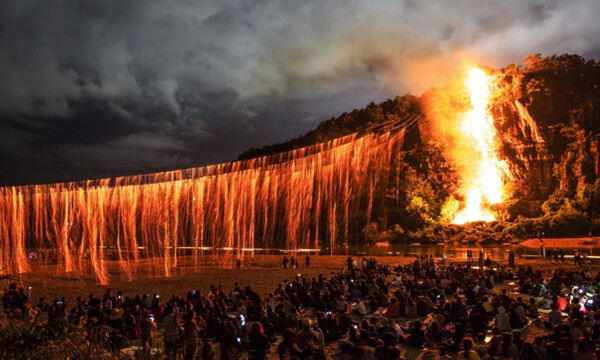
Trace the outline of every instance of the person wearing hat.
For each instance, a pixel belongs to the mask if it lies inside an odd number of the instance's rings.
[[[122,308],[118,307],[114,307],[111,311],[109,315],[109,319],[108,324],[113,328],[119,331],[122,330],[123,324],[123,320],[122,320],[124,312]]]

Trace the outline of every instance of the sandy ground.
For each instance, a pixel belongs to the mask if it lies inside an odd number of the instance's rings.
[[[31,286],[31,296],[34,300],[43,295],[48,300],[65,296],[70,299],[91,294],[101,295],[108,289],[123,291],[124,295],[147,294],[159,293],[164,300],[173,294],[186,295],[189,290],[195,289],[205,293],[209,290],[211,285],[222,285],[226,292],[232,290],[236,282],[241,286],[250,284],[254,291],[266,296],[280,283],[287,279],[292,279],[298,275],[313,277],[323,274],[326,276],[335,271],[339,271],[345,266],[346,256],[312,256],[310,267],[305,267],[303,257],[298,269],[283,269],[281,263],[283,257],[279,255],[258,255],[247,258],[240,269],[223,266],[217,263],[196,267],[182,265],[174,276],[168,277],[145,274],[146,266],[142,264],[135,269],[136,277],[135,281],[127,281],[117,275],[117,265],[112,269],[113,276],[109,285],[100,285],[93,277],[83,277],[65,273],[57,273],[53,266],[35,266],[32,273],[23,274],[19,282],[26,290]],[[542,271],[551,271],[558,266],[571,267],[573,261],[557,262],[538,259],[517,259],[517,265],[531,266]],[[391,265],[406,264],[413,262],[415,257],[395,256],[375,257],[379,263]],[[4,280],[0,285],[3,291],[8,284],[9,280]]]
[[[132,281],[123,280],[117,274],[116,264],[113,270],[113,276],[109,285],[100,285],[91,277],[83,277],[65,273],[56,273],[54,266],[39,266],[33,268],[34,272],[23,275],[20,282],[26,290],[31,285],[31,296],[35,298],[42,296],[49,300],[63,296],[73,299],[79,296],[86,296],[91,293],[101,295],[109,288],[114,291],[121,290],[126,295],[159,293],[163,299],[173,294],[184,295],[190,290],[195,289],[205,293],[209,290],[211,285],[222,285],[226,291],[232,290],[236,282],[241,286],[250,285],[255,291],[262,295],[266,295],[276,288],[278,284],[287,279],[292,279],[300,273],[304,276],[315,277],[321,274],[327,275],[335,271],[340,271],[345,264],[346,256],[312,256],[310,266],[306,268],[303,257],[300,266],[295,269],[283,269],[281,264],[283,257],[275,255],[257,255],[251,258],[247,257],[241,268],[237,269],[216,264],[204,265],[195,269],[193,266],[181,266],[176,274],[171,277],[149,275],[145,277],[146,266],[142,264],[136,270],[136,280]],[[414,258],[406,257],[390,257],[377,257],[379,263],[393,265],[411,263]]]

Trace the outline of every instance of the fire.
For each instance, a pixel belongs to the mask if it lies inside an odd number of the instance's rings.
[[[217,258],[220,264],[232,264],[234,257],[241,260],[247,252],[280,250],[297,251],[317,250],[325,246],[332,252],[343,244],[356,244],[359,240],[355,228],[369,222],[374,201],[373,188],[385,184],[392,159],[392,149],[401,147],[405,131],[398,129],[361,134],[357,133],[283,153],[230,163],[151,174],[68,183],[11,187],[0,187],[0,275],[28,272],[33,263],[55,265],[58,273],[67,272],[74,276],[92,274],[102,285],[110,282],[112,269],[125,280],[134,280],[136,264],[146,265],[145,275],[170,276],[183,270],[183,264],[200,265],[210,256]],[[364,215],[355,214],[361,203],[368,209]]]
[[[490,205],[501,203],[505,197],[504,181],[508,174],[508,168],[505,162],[498,159],[497,155],[498,145],[496,132],[493,119],[489,111],[489,101],[493,84],[492,78],[479,68],[474,68],[469,71],[465,85],[469,93],[471,106],[470,110],[463,114],[460,123],[461,142],[468,147],[470,158],[466,160],[465,169],[461,174],[463,185],[460,191],[465,195],[465,204],[463,209],[454,216],[452,223],[457,224],[462,224],[475,221],[495,221],[495,214],[490,210]]]

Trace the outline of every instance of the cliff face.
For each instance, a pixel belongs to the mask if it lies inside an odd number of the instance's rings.
[[[587,183],[593,183],[599,174],[600,104],[600,67],[594,61],[585,61],[580,57],[572,55],[564,55],[557,57],[542,58],[536,55],[525,59],[527,67],[521,70],[513,66],[500,70],[505,77],[502,83],[506,95],[493,109],[502,137],[502,151],[504,156],[509,159],[516,179],[515,195],[528,199],[544,200],[557,188],[573,193],[578,191]]]
[[[562,55],[543,58],[538,55],[530,55],[523,60],[524,65],[513,64],[498,70],[490,70],[496,77],[500,90],[493,96],[491,110],[497,129],[500,157],[506,160],[510,169],[513,198],[508,210],[512,218],[521,215],[532,217],[540,215],[542,203],[558,189],[573,197],[598,179],[600,172],[600,65],[594,61],[587,61],[576,55]],[[360,110],[355,110],[323,122],[314,130],[296,139],[280,144],[247,151],[239,157],[246,158],[274,153],[312,144],[357,131],[363,131],[374,125],[396,121],[400,118],[422,114],[418,124],[406,132],[403,150],[406,154],[405,159],[417,172],[421,179],[441,178],[441,183],[457,182],[453,173],[443,174],[426,165],[431,158],[424,150],[433,143],[443,152],[452,151],[452,142],[448,134],[457,114],[468,106],[468,98],[465,93],[464,84],[458,82],[443,89],[431,90],[419,97],[407,95],[376,104],[372,103]]]
[[[558,188],[570,193],[575,193],[598,178],[600,166],[599,150],[600,128],[600,67],[595,61],[586,61],[577,55],[565,55],[542,58],[538,55],[530,55],[524,61],[526,66],[510,65],[503,69],[489,71],[496,79],[497,89],[490,100],[499,146],[500,157],[506,161],[510,169],[513,197],[521,202],[526,201],[529,205],[516,212],[522,215],[534,216],[542,201]],[[459,83],[443,89],[430,91],[422,97],[427,118],[420,128],[423,138],[440,139],[452,152],[453,142],[451,134],[457,131],[455,118],[469,106],[464,102],[463,85]]]
[[[513,76],[505,90],[505,96],[493,105],[492,112],[498,129],[497,133],[500,138],[502,157],[507,160],[511,171],[514,195],[517,198],[532,200],[539,200],[547,198],[554,188],[554,181],[552,175],[552,171],[554,160],[554,154],[548,150],[552,144],[542,130],[543,126],[540,126],[530,113],[528,107],[522,103],[521,78]]]

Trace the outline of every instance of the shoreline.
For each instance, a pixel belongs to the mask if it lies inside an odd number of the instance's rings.
[[[123,291],[124,295],[160,293],[163,297],[173,295],[186,295],[187,291],[196,289],[206,294],[211,285],[221,285],[226,292],[231,291],[237,282],[240,286],[249,285],[262,296],[267,295],[281,283],[286,280],[290,280],[301,274],[301,276],[316,277],[320,274],[327,276],[344,268],[347,255],[329,255],[311,256],[311,263],[309,267],[305,267],[304,258],[300,258],[300,265],[294,269],[283,269],[281,262],[284,257],[280,255],[254,255],[240,269],[225,267],[213,264],[197,267],[194,271],[194,266],[181,266],[176,274],[170,277],[150,275],[144,276],[145,265],[138,265],[135,270],[137,276],[132,281],[128,281],[117,274],[118,264],[113,270],[111,282],[106,285],[98,284],[91,275],[79,276],[59,273],[51,266],[34,266],[34,272],[22,274],[19,280],[14,281],[26,289],[31,286],[31,298],[36,299],[41,296],[49,300],[68,294],[70,299],[74,299],[78,296],[87,296],[91,293],[98,295],[103,294],[107,289]],[[548,271],[558,268],[575,268],[571,260],[566,262],[527,258],[518,258],[515,266],[532,266],[535,270]],[[410,264],[415,260],[416,256],[364,256],[368,258],[375,258],[379,264],[394,266]],[[466,259],[453,257],[448,257],[446,263],[466,264]],[[506,259],[491,259],[496,263],[507,264]],[[472,264],[477,267],[477,255]],[[354,256],[353,259],[360,261],[361,257]],[[3,286],[9,285],[5,280]],[[598,266],[593,264],[594,270]]]
[[[570,248],[581,248],[583,249],[593,247],[600,247],[600,237],[597,236],[593,237],[587,237],[568,238],[534,238],[528,239],[518,244],[529,248],[538,248],[542,247],[551,248],[563,249]]]

